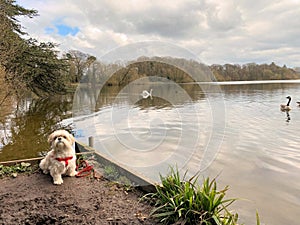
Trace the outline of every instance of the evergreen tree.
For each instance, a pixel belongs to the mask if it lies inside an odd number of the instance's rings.
[[[28,10],[16,4],[14,0],[0,0],[0,66],[5,70],[5,80],[7,84],[11,86],[11,90],[14,90],[17,94],[21,93],[26,89],[31,91],[40,96],[56,93],[63,92],[65,87],[64,80],[63,71],[67,69],[67,65],[64,60],[58,58],[57,53],[55,50],[56,45],[52,43],[40,43],[36,40],[31,38],[27,39],[24,38],[27,34],[23,31],[20,22],[17,18],[20,16],[26,16],[30,18],[38,15],[36,10]]]

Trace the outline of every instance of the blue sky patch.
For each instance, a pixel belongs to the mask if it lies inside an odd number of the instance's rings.
[[[54,26],[52,27],[46,27],[45,29],[45,33],[48,34],[54,34],[56,33],[60,35],[61,36],[65,36],[69,35],[74,36],[79,32],[79,28],[77,27],[72,27],[64,24],[60,22],[61,23],[54,23]]]
[[[70,34],[70,35],[74,36],[79,32],[79,28],[77,27],[71,27],[64,24],[58,24],[54,26],[57,28],[57,33],[62,36],[65,36]]]

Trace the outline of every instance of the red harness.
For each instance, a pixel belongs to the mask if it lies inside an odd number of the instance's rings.
[[[65,162],[65,167],[69,166],[68,165],[68,161],[74,158],[72,157],[74,156],[69,156],[71,157],[61,158],[54,158],[60,162]]]
[[[93,171],[94,173],[93,165],[89,165],[87,161],[83,160],[80,160],[79,163],[80,164],[76,166],[76,170],[78,170],[81,166],[81,170],[77,172],[76,177],[84,177],[90,175]],[[68,165],[68,161],[74,158],[73,157],[72,155],[71,157],[61,158],[54,158],[60,162],[65,162],[65,167],[69,166]]]

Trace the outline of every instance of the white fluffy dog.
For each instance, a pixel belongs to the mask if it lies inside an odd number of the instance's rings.
[[[65,174],[69,176],[74,176],[77,174],[76,169],[76,157],[75,150],[73,147],[75,140],[72,134],[64,130],[58,130],[49,135],[48,141],[52,149],[49,151],[44,159],[42,159],[39,165],[45,174],[48,174],[49,172],[53,179],[54,184],[59,185],[63,183],[62,176]]]

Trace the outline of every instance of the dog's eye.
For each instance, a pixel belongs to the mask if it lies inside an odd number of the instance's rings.
[[[55,140],[59,137],[54,137],[54,141]]]
[[[63,136],[64,139],[66,139],[66,136]]]

